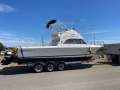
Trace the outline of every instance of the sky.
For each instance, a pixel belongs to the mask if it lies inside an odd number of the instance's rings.
[[[0,0],[0,42],[1,42],[7,46],[13,46],[23,44],[40,44],[43,39],[47,44],[50,40],[51,31],[46,28],[46,25],[49,20],[55,19],[60,20],[63,24],[72,26],[76,28],[76,30],[80,32],[86,39],[87,40],[93,40],[93,33],[95,33],[95,40],[101,40],[105,42],[106,43],[113,43],[120,42],[120,0]]]

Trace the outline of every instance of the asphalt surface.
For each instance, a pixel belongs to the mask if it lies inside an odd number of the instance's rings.
[[[69,65],[67,66],[65,71],[46,72],[38,73],[33,73],[26,68],[27,67],[18,66],[8,67],[4,67],[0,72],[0,90],[120,90],[120,66],[102,65],[97,65],[93,66],[88,64],[84,65],[79,64],[75,64],[73,65]]]

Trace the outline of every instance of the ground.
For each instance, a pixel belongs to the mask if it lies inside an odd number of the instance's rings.
[[[33,73],[31,72],[26,68],[22,66],[18,66],[8,67],[1,69],[0,74],[0,90],[120,90],[120,66],[102,65],[96,65],[92,66],[91,64],[87,64],[83,65],[79,64],[75,64],[73,65],[69,65],[67,66],[65,71],[46,72],[38,73]]]

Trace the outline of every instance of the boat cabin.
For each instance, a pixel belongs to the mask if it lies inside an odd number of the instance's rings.
[[[81,36],[82,35],[75,30],[73,29],[69,29],[65,31],[60,33],[61,32],[57,33],[59,32],[54,32],[54,34],[52,36],[52,46],[54,46],[64,44],[86,44],[86,42],[85,42],[83,37]]]

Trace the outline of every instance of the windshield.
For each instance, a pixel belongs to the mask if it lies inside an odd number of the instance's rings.
[[[84,40],[80,39],[69,39],[65,41],[64,44],[86,44],[86,42]]]

